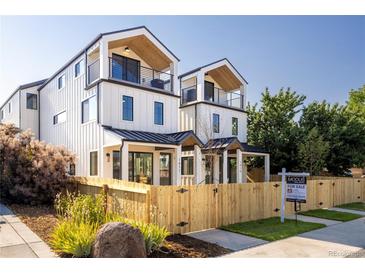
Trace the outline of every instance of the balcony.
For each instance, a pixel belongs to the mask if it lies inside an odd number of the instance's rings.
[[[204,93],[203,101],[208,102],[219,105],[228,107],[241,109],[244,110],[244,95],[232,92],[227,92],[221,89],[214,87],[214,89],[205,88]],[[194,85],[189,87],[181,89],[181,105],[185,105],[191,102],[197,101],[197,87],[198,86]]]
[[[173,93],[173,75],[168,73],[142,66],[139,64],[138,60],[109,57],[109,78],[115,80],[122,82],[127,82],[142,86],[161,90],[169,93]]]

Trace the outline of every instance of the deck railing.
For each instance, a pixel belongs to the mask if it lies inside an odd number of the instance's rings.
[[[87,69],[88,77],[88,84],[90,84],[94,82],[95,81],[100,78],[100,60],[98,59],[92,62],[92,63],[88,65]]]

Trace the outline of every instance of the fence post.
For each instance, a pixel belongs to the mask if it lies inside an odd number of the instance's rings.
[[[104,196],[104,210],[106,214],[108,210],[108,191],[109,189],[107,184],[103,184],[102,188]]]
[[[146,195],[146,222],[149,223],[151,222],[151,190],[147,190]]]

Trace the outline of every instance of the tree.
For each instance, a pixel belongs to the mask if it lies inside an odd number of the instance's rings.
[[[329,145],[329,152],[326,158],[326,167],[329,172],[335,175],[345,175],[352,167],[363,164],[365,160],[365,130],[364,123],[361,122],[359,118],[350,113],[345,106],[341,106],[337,104],[331,105],[324,101],[322,103],[314,102],[305,107],[299,122],[303,136],[308,135],[313,128],[317,128],[318,132]]]
[[[0,198],[11,202],[31,204],[52,203],[57,193],[65,189],[68,178],[67,173],[69,165],[74,163],[75,159],[74,155],[62,147],[56,147],[34,139],[30,131],[21,131],[12,124],[0,124]]]
[[[365,123],[365,84],[363,87],[358,89],[359,90],[351,90],[349,93],[349,100],[347,103],[349,113],[350,112],[356,116]]]
[[[302,108],[303,103],[306,97],[293,92],[288,88],[285,92],[282,88],[276,95],[271,95],[267,88],[262,94],[261,105],[260,109],[256,104],[252,106],[248,105],[248,142],[253,145],[261,146],[270,152],[271,161],[271,171],[274,173],[279,171],[283,166],[290,170],[295,170],[298,166],[298,143],[301,137],[300,130],[295,118]]]
[[[329,146],[328,142],[324,141],[322,136],[319,133],[317,128],[312,128],[309,132],[304,138],[303,142],[299,144],[299,151],[300,167],[308,172],[312,175],[320,175],[320,173],[326,165],[326,159],[329,152]]]

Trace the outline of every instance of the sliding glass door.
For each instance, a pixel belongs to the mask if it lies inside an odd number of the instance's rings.
[[[112,78],[123,80],[135,83],[140,83],[140,61],[113,53],[112,56],[112,62],[111,66],[112,74]]]

